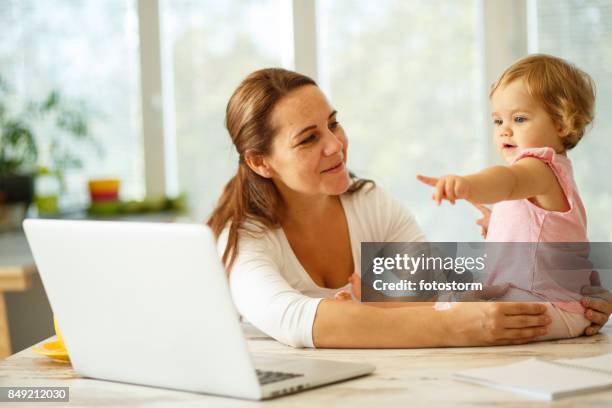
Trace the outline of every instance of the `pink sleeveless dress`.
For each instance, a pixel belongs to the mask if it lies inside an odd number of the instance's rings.
[[[564,193],[570,208],[565,212],[548,211],[537,206],[527,199],[500,202],[494,205],[490,220],[486,242],[525,242],[538,243],[585,242],[585,248],[588,253],[587,222],[586,213],[573,177],[572,164],[566,156],[557,154],[551,147],[525,149],[514,159],[513,164],[525,157],[535,157],[548,164],[554,173]],[[510,254],[502,254],[503,264],[495,265],[489,270],[487,284],[502,284],[508,282],[513,287],[528,293],[543,301],[550,302],[562,310],[572,313],[583,313],[584,309],[580,303],[582,286],[589,284],[592,271],[588,269],[588,261],[584,269],[574,268],[570,274],[566,273],[561,284],[558,276],[553,273],[534,251],[525,255],[523,250],[518,257]],[[501,245],[490,245],[500,251],[511,250]]]

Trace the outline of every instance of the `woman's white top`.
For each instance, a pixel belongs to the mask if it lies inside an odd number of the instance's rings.
[[[331,289],[318,286],[304,269],[291,248],[282,228],[260,230],[259,234],[241,234],[239,241],[239,251],[229,277],[231,293],[238,312],[248,321],[268,335],[285,344],[295,347],[313,347],[312,329],[318,305],[323,298],[333,298],[338,291],[350,289],[348,284],[340,288]],[[360,276],[361,242],[407,242],[424,241],[425,237],[411,213],[379,187],[366,185],[360,191],[340,196],[348,226],[355,270]],[[220,236],[218,242],[218,251],[221,256],[226,246],[228,229],[226,228]]]

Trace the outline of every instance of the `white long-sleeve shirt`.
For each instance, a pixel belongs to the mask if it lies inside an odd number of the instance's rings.
[[[318,305],[323,298],[332,298],[339,290],[349,290],[348,284],[341,288],[330,289],[318,286],[304,269],[291,248],[282,228],[263,230],[259,235],[241,234],[239,242],[239,251],[229,277],[230,288],[236,308],[244,318],[266,334],[285,344],[295,347],[313,347],[312,329]],[[360,191],[340,196],[348,226],[353,258],[356,272],[360,275],[361,242],[406,242],[425,241],[425,236],[410,213],[378,186],[372,188],[366,185]],[[218,250],[221,255],[226,247],[227,228],[218,239]]]

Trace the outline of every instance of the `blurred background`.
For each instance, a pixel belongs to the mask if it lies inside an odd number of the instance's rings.
[[[30,121],[38,153],[34,166],[39,175],[45,169],[60,176],[59,212],[88,207],[91,199],[86,182],[96,178],[120,179],[120,201],[167,198],[183,197],[189,221],[202,221],[207,217],[223,186],[236,169],[236,158],[223,124],[226,101],[242,78],[255,69],[278,65],[314,76],[334,104],[350,139],[349,167],[360,176],[372,178],[387,188],[414,213],[432,241],[479,240],[479,230],[473,223],[479,214],[467,205],[435,207],[429,199],[428,190],[415,182],[415,174],[470,173],[498,161],[492,149],[487,92],[492,81],[513,61],[532,52],[550,53],[567,59],[590,73],[597,84],[597,114],[592,129],[571,155],[588,214],[591,240],[612,240],[612,196],[609,183],[612,124],[603,119],[612,115],[612,2],[579,0],[453,1],[384,0],[375,2],[363,0],[220,0],[56,0],[43,2],[31,0],[0,0],[0,77],[8,90],[3,90],[2,105],[11,112],[24,112],[29,104],[45,102],[53,91],[60,96],[59,110],[76,110],[88,133],[84,137],[59,127],[48,116]]]
[[[34,216],[72,217],[177,212],[183,222],[204,222],[222,189],[237,167],[237,158],[223,124],[226,102],[243,77],[258,68],[278,66],[303,72],[315,78],[338,111],[349,138],[349,168],[362,177],[375,179],[411,210],[431,241],[480,241],[479,213],[467,204],[434,206],[428,189],[415,181],[415,174],[470,173],[499,162],[492,147],[492,130],[488,100],[489,86],[510,63],[530,53],[549,53],[569,60],[591,74],[597,86],[596,118],[591,130],[570,155],[589,219],[589,236],[592,241],[612,241],[611,139],[612,117],[612,0],[161,0],[0,0],[0,126],[2,133],[0,152],[0,203],[4,202],[3,217],[20,217],[15,201],[33,203],[23,210]],[[26,177],[24,192],[5,193],[15,176]],[[33,194],[28,198],[28,179]]]

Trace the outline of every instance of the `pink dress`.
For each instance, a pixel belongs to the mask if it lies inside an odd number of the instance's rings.
[[[588,253],[588,246],[586,213],[573,177],[572,164],[566,156],[557,154],[551,147],[525,149],[514,159],[513,164],[524,157],[535,157],[548,164],[554,173],[571,208],[565,212],[548,211],[537,206],[527,199],[500,202],[493,207],[486,240],[490,242],[538,242],[550,243],[573,242],[585,242],[583,249]],[[563,276],[552,268],[547,268],[546,261],[540,254],[536,257],[535,245],[528,246],[535,249],[530,253],[521,252],[519,257],[511,254],[502,254],[503,264],[493,265],[489,272],[486,284],[502,284],[508,282],[512,287],[529,294],[532,298],[551,303],[566,312],[582,314],[584,310],[580,303],[582,286],[589,284],[591,272],[587,259],[583,268],[574,268]],[[501,251],[511,251],[511,246],[491,245]]]

